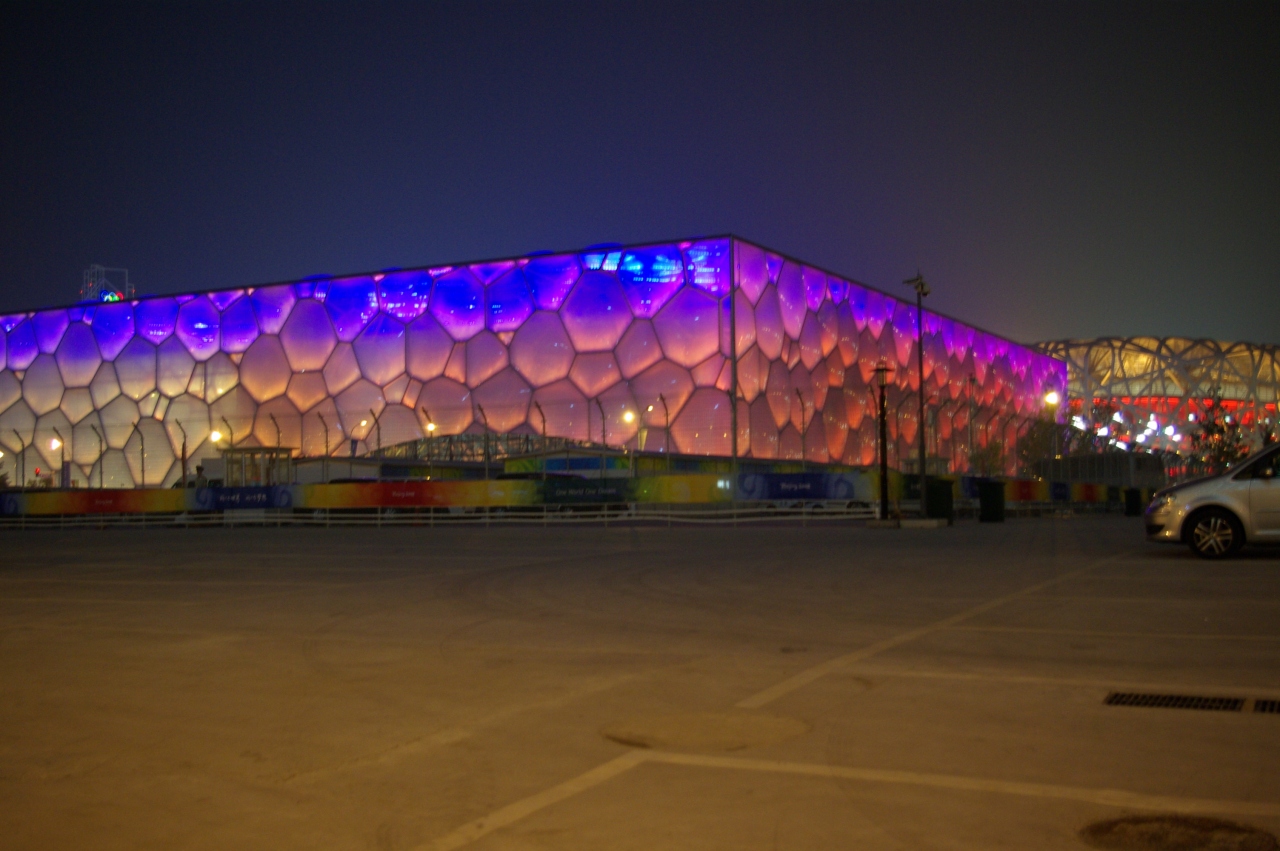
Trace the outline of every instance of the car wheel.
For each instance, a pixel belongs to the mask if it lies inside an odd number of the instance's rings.
[[[1188,542],[1192,550],[1200,557],[1210,559],[1224,558],[1236,553],[1244,543],[1244,533],[1241,524],[1231,513],[1220,509],[1208,509],[1191,517],[1191,526],[1188,536]]]

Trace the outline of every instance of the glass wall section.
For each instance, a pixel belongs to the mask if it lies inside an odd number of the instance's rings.
[[[918,392],[917,321],[914,300],[900,299],[838,277],[742,240],[734,240],[734,265],[739,447],[743,456],[871,465],[877,460],[877,412],[874,393],[875,369],[882,361],[891,370],[887,406],[889,459],[894,468],[917,469],[918,435],[922,426]],[[1010,450],[1035,418],[1057,414],[1046,410],[1045,396],[1052,390],[1065,397],[1066,371],[1063,362],[925,309],[924,318],[925,445],[932,464],[950,471],[967,471],[971,454],[997,442]]]
[[[875,456],[874,412],[869,386],[881,358],[894,369],[890,403],[891,457],[908,460],[917,431],[914,306],[739,240],[716,238],[366,275],[0,316],[0,440],[10,481],[69,466],[74,483],[92,486],[169,485],[179,478],[184,447],[191,468],[226,447],[288,446],[307,456],[363,454],[426,435],[492,432],[546,435],[660,452],[730,455],[736,446],[739,456],[871,464]],[[926,311],[925,372],[931,453],[964,470],[971,419],[978,444],[1011,437],[1040,412],[1045,391],[1066,387],[1063,364],[1015,344]]]

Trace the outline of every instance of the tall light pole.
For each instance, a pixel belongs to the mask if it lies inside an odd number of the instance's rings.
[[[70,478],[66,460],[66,443],[65,439],[57,428],[53,426],[52,430],[58,438],[52,442],[52,448],[60,451],[59,487],[70,487]]]
[[[667,471],[669,473],[671,468],[669,439],[670,437],[670,421],[668,404],[666,403],[664,395],[660,393],[659,400],[664,412],[664,453]]]
[[[11,429],[17,438],[20,446],[19,455],[21,462],[21,473],[19,479],[19,488],[26,488],[25,469],[25,454],[26,444],[20,433],[15,429]],[[17,464],[15,464],[15,469],[17,468]]]
[[[888,517],[888,463],[887,430],[887,389],[889,369],[886,363],[882,358],[875,367],[876,383],[879,390],[878,406],[880,455],[879,460],[879,486],[880,504],[879,519],[884,520]]]
[[[322,426],[324,438],[324,452],[322,456],[322,468],[321,473],[324,483],[328,484],[327,473],[327,464],[330,450],[329,435],[329,429],[326,421],[321,412],[317,412],[317,416]]]
[[[931,293],[926,282],[918,272],[917,276],[903,282],[915,289],[917,308],[917,336],[919,403],[920,420],[919,449],[920,477],[919,476],[921,516],[928,516],[926,457],[927,457],[925,429],[925,387],[923,337],[923,312],[922,299]]]
[[[795,388],[795,394],[800,403],[801,423],[802,453],[802,472],[806,470],[807,458],[807,431],[805,419],[806,414],[806,410],[803,397],[799,388]]]
[[[98,441],[98,464],[100,472],[100,489],[104,489],[104,471],[105,465],[103,436],[95,424],[91,423],[90,428],[95,435]]]
[[[179,420],[175,419],[175,423],[179,429],[182,435],[181,453],[180,454],[182,483],[181,487],[185,489],[188,485],[188,470],[187,447],[187,433]]]
[[[548,458],[547,445],[547,427],[545,414],[539,402],[535,399],[533,404],[540,418],[541,424],[542,452],[541,450],[541,471],[543,482],[547,477],[547,462]]]
[[[489,480],[489,460],[490,456],[489,441],[489,426],[486,414],[482,405],[477,403],[476,405],[483,423],[484,431],[484,474],[485,480]]]

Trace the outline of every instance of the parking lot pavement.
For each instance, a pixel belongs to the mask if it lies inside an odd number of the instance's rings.
[[[1203,563],[1180,549],[1146,545],[1137,520],[1104,515],[910,531],[822,527],[130,530],[4,533],[0,575],[0,834],[5,848],[748,849],[1084,848],[1078,832],[1089,823],[1130,813],[1201,813],[1280,832],[1280,714],[1254,711],[1280,701],[1280,552],[1258,551],[1228,563]],[[1240,712],[1105,705],[1111,692],[1241,698]]]

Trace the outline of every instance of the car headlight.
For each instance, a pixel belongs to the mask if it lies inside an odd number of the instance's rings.
[[[1176,501],[1174,496],[1170,495],[1162,495],[1153,499],[1147,509],[1148,513],[1153,513],[1169,507]]]

